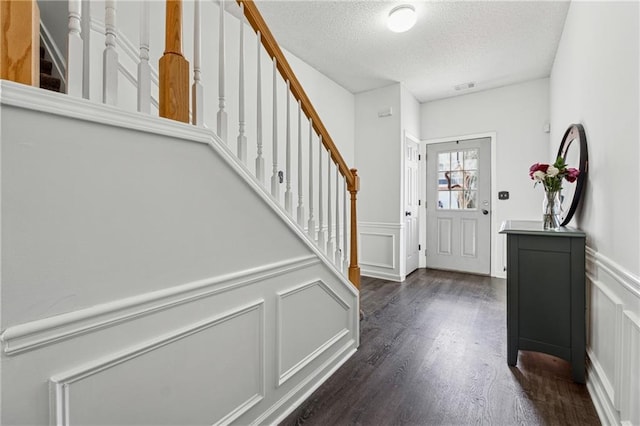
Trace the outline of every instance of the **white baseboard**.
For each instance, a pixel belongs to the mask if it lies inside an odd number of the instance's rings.
[[[403,282],[406,277],[398,274],[382,272],[383,271],[372,270],[362,267],[361,268],[361,275],[364,276],[381,279],[394,281],[397,282]]]
[[[597,371],[590,362],[588,362],[587,371],[587,381],[586,386],[600,420],[603,425],[613,425],[620,424],[619,416],[617,411],[613,406],[610,400],[607,396],[607,393],[603,384],[603,379],[598,375]]]
[[[301,404],[347,361],[356,352],[356,348],[353,348],[353,341],[350,341],[339,351],[325,363],[310,375],[302,382],[283,397],[261,416],[252,423],[252,425],[269,424],[278,424],[296,409]],[[271,416],[276,418],[270,419]]]

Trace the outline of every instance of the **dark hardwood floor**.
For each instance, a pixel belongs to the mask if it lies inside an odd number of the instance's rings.
[[[459,273],[420,269],[410,275],[404,283],[362,277],[361,304],[366,316],[361,322],[361,338],[359,350],[325,383],[280,424],[285,425],[459,425],[476,424],[499,425],[600,425],[599,420],[585,386],[574,383],[571,379],[570,365],[563,360],[543,354],[520,351],[517,367],[508,367],[506,359],[506,280]]]

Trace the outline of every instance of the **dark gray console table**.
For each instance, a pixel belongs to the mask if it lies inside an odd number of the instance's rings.
[[[542,222],[524,221],[506,221],[499,232],[507,236],[507,364],[515,367],[519,349],[543,352],[568,360],[571,364],[573,380],[585,384],[586,331],[585,308],[585,233],[574,228],[564,227],[557,230],[542,230]]]

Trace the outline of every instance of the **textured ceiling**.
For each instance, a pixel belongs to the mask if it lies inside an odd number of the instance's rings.
[[[277,40],[285,48],[354,94],[400,82],[421,102],[507,85],[549,75],[569,5],[568,1],[454,1],[294,0],[258,0],[257,5]],[[398,4],[413,4],[418,14],[417,26],[405,33],[393,33],[386,28],[385,19],[391,9]],[[453,86],[475,81],[475,88],[461,92],[454,90]]]

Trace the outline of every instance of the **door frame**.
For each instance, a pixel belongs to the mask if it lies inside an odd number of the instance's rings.
[[[418,154],[421,155],[422,141],[418,138],[414,136],[406,130],[403,130],[401,164],[401,207],[400,212],[401,234],[400,251],[402,276],[405,277],[408,275],[407,266],[407,240],[407,230],[405,226],[405,219],[406,195],[405,187],[407,183],[405,179],[406,155],[406,143],[407,139],[417,144],[418,148]],[[418,206],[417,211],[418,216],[417,225],[418,240],[419,248],[417,252],[418,260],[418,270],[420,267],[420,260],[425,252],[425,247],[421,246],[420,239],[422,227],[422,208]],[[422,162],[419,158],[418,163],[418,200],[424,200],[422,193],[421,173],[423,173]]]
[[[406,139],[410,139],[418,144],[418,151],[424,160],[424,156],[422,153],[423,141],[409,132],[403,128],[402,135],[401,151],[400,186],[400,204],[398,214],[399,214],[400,232],[399,256],[400,268],[400,273],[403,282],[407,274],[406,267],[406,232],[404,219],[405,205],[405,143]],[[423,226],[423,212],[421,206],[418,210],[418,240],[421,247],[418,251],[418,268],[422,268],[426,267],[426,258],[423,265],[421,264],[425,251],[425,247],[421,242]],[[419,176],[418,181],[419,199],[424,200],[422,193],[423,180],[422,175],[424,171],[422,160],[418,160],[418,170]]]
[[[493,278],[502,276],[499,269],[500,267],[497,250],[498,234],[498,216],[499,203],[496,202],[497,198],[497,151],[496,147],[497,141],[497,132],[485,132],[483,133],[467,134],[463,135],[432,139],[425,139],[420,141],[419,148],[422,160],[420,162],[420,200],[426,200],[427,179],[426,172],[426,159],[427,145],[440,143],[460,141],[483,138],[490,138],[490,144],[491,154],[490,158],[491,180],[491,205],[490,238],[490,274]],[[426,253],[424,249],[427,237],[426,232],[426,214],[422,210],[426,208],[425,203],[422,203],[421,212],[419,216],[419,229],[421,230],[419,238],[420,244],[423,248],[419,255],[419,268],[426,268]]]

